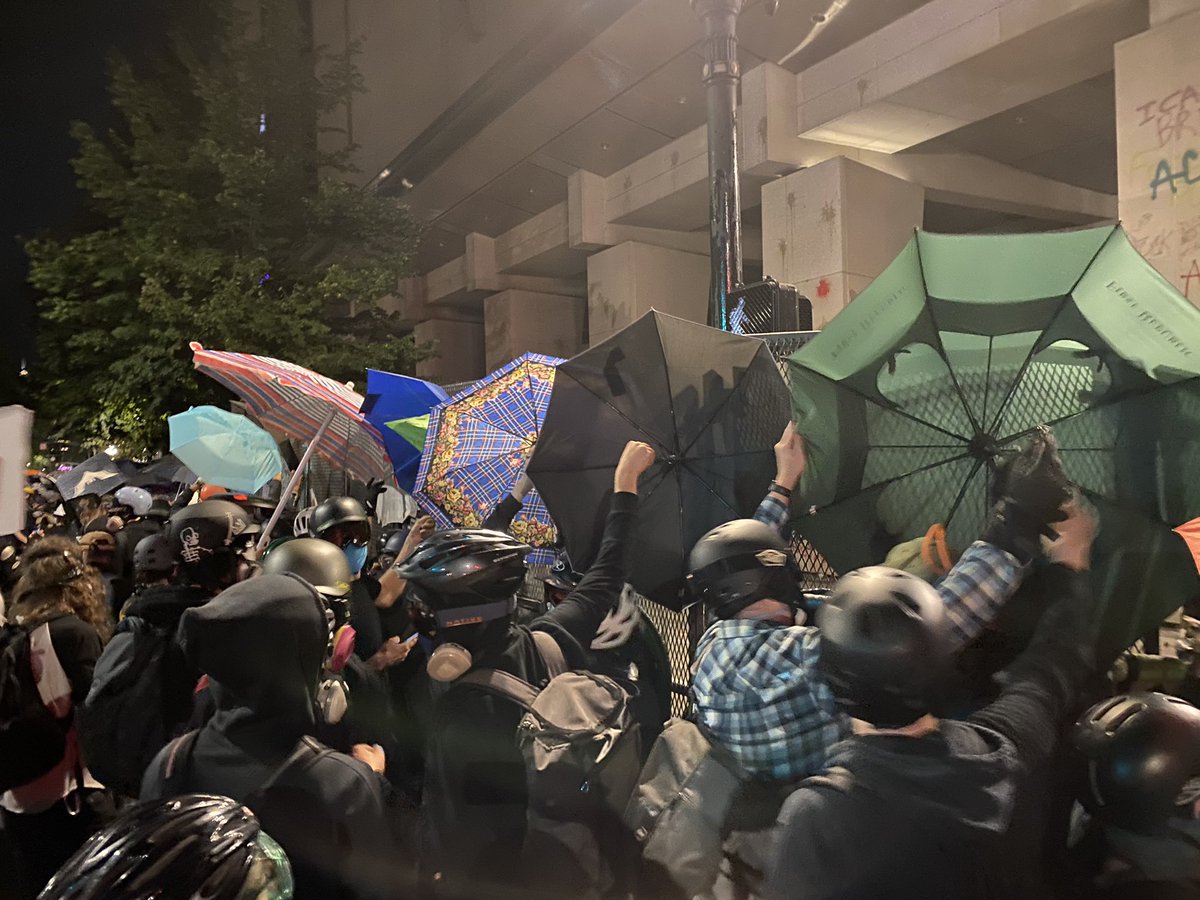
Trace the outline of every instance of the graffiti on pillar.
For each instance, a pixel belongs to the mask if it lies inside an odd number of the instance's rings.
[[[1138,126],[1153,130],[1159,147],[1165,147],[1168,143],[1198,134],[1197,127],[1200,123],[1200,92],[1190,84],[1174,89],[1165,94],[1138,107],[1136,111],[1140,117]]]
[[[1179,184],[1191,185],[1200,180],[1200,154],[1194,149],[1189,148],[1181,154],[1178,166],[1173,166],[1171,161],[1163,158],[1156,167],[1150,184],[1151,196],[1152,200],[1158,199],[1160,188],[1164,185],[1168,186],[1171,194],[1177,194],[1179,190]]]
[[[831,288],[829,281],[825,278],[821,278],[817,286],[816,293],[819,298],[825,298],[830,294]]]
[[[1197,260],[1193,258],[1187,271],[1181,274],[1183,282],[1183,292],[1185,297],[1192,298],[1191,293],[1193,278],[1200,282],[1200,265]],[[1196,286],[1200,291],[1200,283]]]

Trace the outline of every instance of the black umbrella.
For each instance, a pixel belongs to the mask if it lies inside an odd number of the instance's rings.
[[[54,480],[63,499],[68,502],[86,494],[102,495],[111,492],[126,483],[126,476],[114,461],[104,453],[97,453]]]
[[[126,483],[136,486],[164,485],[173,484],[193,484],[197,479],[196,474],[176,457],[168,453],[159,459],[147,465]]]
[[[643,478],[631,584],[642,594],[674,610],[685,605],[686,556],[698,538],[721,522],[752,515],[774,472],[773,446],[788,421],[788,391],[767,347],[760,340],[731,334],[652,311],[605,341],[559,365],[548,410],[528,471],[548,507],[575,567],[583,570],[596,556],[616,463],[627,440],[650,443],[659,458]]]

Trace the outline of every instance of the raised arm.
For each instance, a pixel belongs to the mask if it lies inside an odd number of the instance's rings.
[[[509,495],[502,499],[480,526],[484,529],[507,532],[512,522],[519,513],[523,506],[523,501],[534,486],[527,474],[523,471]]]
[[[788,520],[792,494],[805,470],[807,462],[804,438],[795,431],[794,423],[789,422],[774,448],[777,466],[775,478],[752,518],[774,528],[781,533]]]
[[[375,600],[375,607],[384,609],[392,607],[403,594],[407,581],[398,574],[396,567],[405,562],[418,545],[436,530],[436,523],[432,517],[425,516],[418,519],[413,525],[392,567],[379,576],[380,591]]]

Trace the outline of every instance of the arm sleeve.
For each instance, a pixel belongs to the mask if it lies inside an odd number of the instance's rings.
[[[636,519],[638,498],[636,494],[621,492],[613,495],[602,542],[596,559],[579,584],[562,603],[536,621],[533,627],[550,632],[558,638],[560,633],[565,633],[582,647],[589,646],[600,624],[619,598],[628,574],[629,556]]]
[[[782,534],[788,519],[789,507],[768,492],[753,515],[754,519],[770,526]]]
[[[969,720],[1000,732],[1014,742],[1023,767],[1033,768],[1045,761],[1053,751],[1061,721],[1070,713],[1087,679],[1095,669],[1094,626],[1095,612],[1088,573],[1072,571],[1062,566],[1051,566],[1046,585],[1057,599],[1043,616],[1029,646],[1004,674],[1007,682],[998,699],[972,716]]]
[[[484,521],[481,526],[483,529],[507,532],[513,521],[522,508],[522,502],[509,494],[498,503],[496,507]]]
[[[1023,571],[1015,557],[994,545],[978,541],[967,550],[938,586],[938,590],[945,604],[955,643],[954,650],[959,650],[970,642],[989,624],[993,621],[1005,603],[1019,587]]]

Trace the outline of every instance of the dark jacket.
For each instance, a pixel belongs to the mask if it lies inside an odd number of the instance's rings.
[[[1071,592],[1046,613],[1028,650],[1017,660],[998,699],[964,721],[942,721],[935,731],[921,739],[887,734],[853,736],[834,747],[826,776],[803,783],[786,802],[780,817],[782,827],[764,893],[767,898],[885,898],[1011,897],[1006,871],[1024,863],[1002,858],[1000,837],[1010,824],[1020,776],[1045,762],[1053,751],[1060,721],[1067,715],[1092,666],[1092,633],[1087,625],[1091,605],[1086,575],[1072,579]]]
[[[385,783],[368,766],[341,753],[325,752],[310,765],[294,767],[280,777],[276,788],[259,798],[255,793],[280,767],[302,738],[316,729],[315,697],[329,635],[320,598],[308,584],[291,576],[264,575],[233,586],[202,607],[185,613],[180,632],[189,661],[208,675],[216,712],[197,736],[182,773],[181,789],[229,796],[251,805],[266,830],[286,849],[295,873],[298,898],[406,896],[404,868],[385,813]],[[143,800],[162,797],[169,747],[149,767],[140,793]]]
[[[200,606],[210,599],[209,594],[193,585],[174,584],[170,585],[149,585],[133,595],[124,608],[122,619],[139,619],[169,637],[171,644],[163,659],[163,669],[160,675],[163,685],[164,718],[168,735],[177,732],[188,722],[192,712],[194,691],[201,673],[186,660],[178,635],[180,621],[187,610]],[[113,641],[124,640],[119,634]]]
[[[457,898],[528,896],[519,886],[519,863],[524,836],[527,798],[524,763],[514,737],[523,711],[514,704],[470,688],[449,686],[436,701],[423,798],[423,808],[433,872],[440,872],[438,895]],[[587,649],[600,623],[619,598],[626,577],[629,546],[636,519],[637,495],[621,493],[614,496],[597,560],[568,599],[532,624],[531,628],[502,622],[488,632],[473,654],[473,668],[498,668],[539,687],[548,683],[548,671],[534,643],[531,630],[545,631],[556,639],[571,669],[587,666]]]

